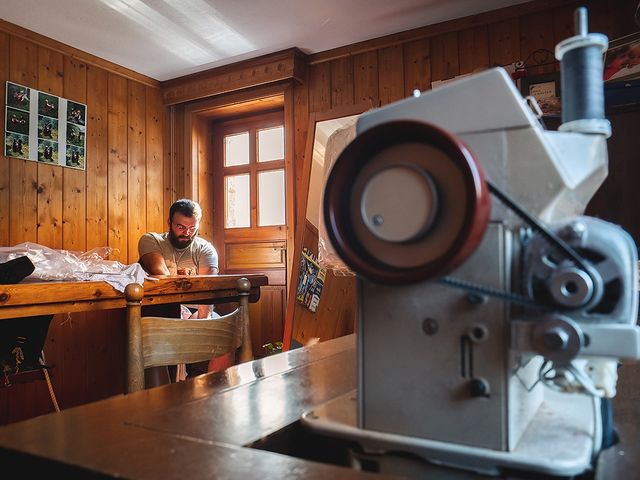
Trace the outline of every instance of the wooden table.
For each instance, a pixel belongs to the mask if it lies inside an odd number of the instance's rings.
[[[144,386],[140,329],[141,306],[177,303],[216,303],[238,301],[237,279],[246,278],[251,282],[250,302],[259,299],[259,287],[268,284],[267,276],[260,274],[167,276],[159,278],[155,281],[147,280],[141,285],[134,283],[127,286],[125,293],[119,292],[106,282],[26,282],[10,285],[0,285],[0,319],[34,316],[38,315],[123,308],[127,308],[127,392],[140,391]]]
[[[15,467],[26,479],[45,472],[55,478],[106,478],[183,480],[187,478],[224,478],[261,479],[265,478],[344,479],[370,478],[382,480],[394,477],[349,470],[347,460],[338,454],[348,445],[338,440],[323,438],[304,429],[298,421],[302,413],[356,387],[355,335],[344,337],[238,365],[218,374],[207,374],[187,381],[108,399],[55,413],[0,427],[0,463],[4,468]],[[640,461],[640,443],[637,438],[637,414],[623,409],[615,419],[624,443],[606,451],[607,461],[599,463],[596,479],[635,478]],[[629,380],[623,366],[621,395],[628,390],[625,386]],[[618,464],[619,451],[624,451],[623,463]]]
[[[108,399],[55,413],[0,427],[0,464],[5,470],[13,465],[25,479],[44,474],[53,478],[92,478],[159,479],[174,480],[219,478],[242,479],[289,478],[310,480],[345,479],[384,479],[389,477],[360,473],[345,467],[308,461],[297,423],[302,412],[355,386],[355,342],[352,336],[234,366],[223,373],[203,375],[190,380]],[[276,452],[292,444],[297,444],[297,457]],[[332,451],[332,444],[314,450],[327,454]]]

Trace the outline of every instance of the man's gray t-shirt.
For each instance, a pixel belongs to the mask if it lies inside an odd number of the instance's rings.
[[[138,248],[140,257],[148,253],[157,252],[161,253],[169,270],[172,275],[180,274],[189,275],[197,274],[200,267],[208,267],[218,269],[218,255],[216,250],[211,243],[200,237],[195,237],[189,246],[183,249],[176,249],[171,243],[168,237],[168,231],[162,234],[152,233],[147,233],[142,236],[139,241]]]

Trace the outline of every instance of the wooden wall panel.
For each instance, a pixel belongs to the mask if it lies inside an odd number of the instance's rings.
[[[198,181],[198,197],[199,201],[203,206],[203,215],[200,225],[199,231],[201,236],[207,239],[215,240],[214,229],[214,222],[216,205],[214,191],[214,164],[212,157],[214,154],[210,138],[210,128],[206,120],[196,116],[194,124],[194,139],[197,144],[197,153],[199,169]]]
[[[460,74],[458,52],[458,40],[457,31],[432,37],[430,46],[431,50],[431,65],[432,81],[443,80],[452,78]]]
[[[37,190],[38,186],[37,169],[37,163],[25,160],[12,159],[10,163],[10,185],[9,218],[10,232],[9,241],[11,246],[26,241],[37,242]],[[9,81],[37,89],[38,58],[37,47],[26,41],[11,36],[10,40],[9,63]]]
[[[88,352],[89,346],[87,340],[94,333],[93,324],[89,321],[94,317],[84,312],[80,312],[67,316],[55,316],[49,336],[58,336],[63,347],[47,354],[49,359],[62,350],[64,353],[59,370],[65,372],[64,376],[56,375],[54,384],[61,397],[59,401],[66,407],[84,402],[84,393],[88,388],[90,373],[88,369]],[[71,169],[63,169],[63,248],[74,251],[87,251],[86,171]],[[87,105],[87,65],[74,58],[65,57],[64,70],[64,97]],[[88,156],[85,151],[85,166]]]
[[[317,338],[322,341],[354,332],[356,317],[356,282],[354,276],[335,276],[332,272],[328,272],[324,284],[316,312],[312,312],[296,301],[293,302],[294,314],[295,321],[292,330],[293,346],[296,342],[303,345]],[[303,246],[309,249],[313,254],[317,254],[318,248],[318,230],[305,219],[304,223]],[[299,272],[295,272],[295,279]]]
[[[86,368],[87,382],[86,389],[81,396],[68,400],[66,407],[97,400],[125,392],[125,360],[126,352],[125,348],[126,342],[126,319],[123,310],[106,310],[87,314],[88,328],[92,334],[85,339],[87,362],[85,366],[80,365],[76,368]]]
[[[381,106],[404,98],[404,81],[403,52],[402,45],[394,45],[396,46],[387,47],[379,50],[378,55],[379,99]]]
[[[0,245],[9,245],[10,215],[10,159],[4,156],[4,147],[0,155],[0,205],[4,205],[5,209],[0,207]],[[3,32],[0,32],[0,78],[9,79],[9,36]],[[6,98],[6,94],[5,90],[6,84],[4,81],[0,83],[0,95],[2,99]],[[3,120],[5,117],[5,106],[4,102],[0,102],[0,110]],[[4,138],[2,144],[4,145]]]
[[[626,229],[633,238],[637,245],[640,245],[640,221],[635,206],[640,203],[640,191],[637,187],[637,180],[640,176],[640,135],[638,135],[638,125],[640,125],[640,110],[615,113],[609,112],[608,117],[611,121],[613,134],[608,143],[609,167],[609,174],[589,204],[586,212],[617,224]]]
[[[331,78],[331,104],[332,108],[353,104],[354,100],[354,70],[353,59],[350,57],[335,60],[330,62]]]
[[[37,195],[37,210],[38,214],[37,233],[37,243],[58,249],[62,247],[62,171],[61,167],[38,162],[37,167],[38,182]],[[63,55],[42,47],[38,47],[38,82],[37,89],[58,96],[63,96]],[[38,99],[32,98],[32,102]]]
[[[379,105],[379,92],[378,69],[378,56],[376,50],[355,55],[353,60],[354,74],[354,99],[355,103],[365,103],[369,102],[373,105]]]
[[[127,188],[128,182],[127,137],[127,80],[110,72],[109,76],[108,101],[108,178],[108,244],[114,251],[115,258],[123,262],[127,262],[128,254],[127,220],[128,212],[128,203]]]
[[[146,170],[146,210],[147,230],[161,232],[165,230],[168,209],[164,209],[164,192],[165,172],[163,150],[163,141],[165,112],[159,90],[146,88],[146,95]]]
[[[173,132],[173,126],[175,119],[177,106],[173,105],[165,108],[165,116],[163,128],[163,178],[163,193],[162,197],[163,205],[163,211],[168,212],[171,203],[174,197],[173,178],[173,171],[175,154]]]
[[[606,2],[599,0],[588,0],[582,4],[587,7],[589,11],[589,31],[604,33],[613,38],[619,35],[613,33],[616,31],[616,10],[622,11],[623,5],[630,3],[619,0],[615,1],[615,9],[612,2]],[[627,16],[632,18],[632,10],[627,10]],[[633,29],[637,31],[637,26]]]
[[[460,74],[466,74],[485,67],[489,67],[489,51],[488,30],[485,24],[480,26],[463,30],[458,34],[459,62],[459,66]]]
[[[62,229],[63,249],[75,251],[86,251],[86,245],[86,171],[66,168],[62,170],[63,188],[62,196],[64,200],[63,205]],[[63,97],[81,103],[87,104],[87,69],[86,64],[72,58],[64,57],[64,78]],[[85,151],[85,165],[87,156]]]
[[[430,42],[428,38],[405,43],[403,47],[404,73],[404,92],[405,96],[410,96],[416,88],[421,92],[430,89],[431,83]]]
[[[518,18],[509,19],[488,25],[489,33],[489,63],[492,65],[507,65],[521,59],[519,23]]]
[[[260,302],[249,304],[250,326],[254,357],[259,358],[265,356],[265,350],[263,345],[270,342],[274,343],[282,340],[283,334],[283,323],[265,322],[258,321],[262,318],[284,318],[283,305],[287,305],[284,299],[284,288],[277,286],[268,286],[260,288]]]
[[[42,381],[35,382],[15,383],[7,387],[0,387],[0,419],[10,418],[13,421],[24,420],[34,416],[53,412],[54,408],[49,398],[46,382]]]
[[[294,155],[293,160],[294,164],[295,180],[294,222],[294,226],[298,223],[299,219],[304,217],[304,213],[300,211],[302,203],[302,192],[306,192],[307,188],[303,188],[304,160],[306,153],[303,149],[296,147],[305,144],[309,128],[309,108],[308,89],[304,86],[295,85],[293,94],[294,112],[294,138],[293,142]],[[293,258],[293,253],[289,253],[289,257]]]
[[[145,135],[146,127],[146,111],[145,106],[146,100],[145,87],[139,83],[128,80],[127,107],[127,170],[126,174],[128,183],[127,198],[127,230],[126,237],[128,241],[128,255],[126,263],[135,263],[138,259],[138,252],[137,247],[139,238],[147,231],[146,224],[146,139]]]
[[[325,111],[331,108],[331,78],[330,63],[323,63],[316,65],[311,65],[309,68],[309,107],[310,111],[317,112]]]
[[[554,45],[567,38],[574,35],[574,31],[573,14],[575,7],[571,5],[563,5],[552,10],[553,14],[553,25]],[[559,63],[555,68],[559,71]]]
[[[38,213],[39,217],[38,243],[52,247],[78,251],[84,251],[86,247],[85,222],[85,171],[38,164],[40,185]],[[55,315],[50,325],[45,348],[46,363],[52,366],[52,380],[59,404],[66,407],[72,403],[74,398],[81,398],[87,384],[86,359],[86,339],[91,333],[87,326],[85,313]],[[39,47],[40,58],[39,89],[58,96],[62,96],[86,104],[86,67],[80,62],[57,53],[51,56],[46,48]],[[43,182],[42,175],[47,169],[56,181],[48,187]],[[53,213],[61,213],[61,226],[56,225],[55,221],[49,227],[46,222],[55,219]],[[46,203],[52,194],[61,205],[54,208]]]
[[[176,113],[172,130],[174,137],[174,144],[172,147],[173,154],[172,173],[172,199],[167,207],[167,211],[172,201],[176,199],[185,197],[185,164],[187,159],[181,162],[175,162],[175,159],[185,157],[185,150],[184,105],[180,105],[176,107]]]
[[[108,83],[109,74],[104,70],[91,66],[87,66],[87,83],[91,86],[87,90],[87,150],[86,183],[87,187],[86,204],[86,237],[87,249],[108,246],[108,168],[108,98],[109,94]]]
[[[638,0],[619,0],[615,2],[616,7],[612,8],[610,2],[602,2],[602,7],[606,7],[604,11],[596,9],[594,13],[597,19],[599,14],[605,16],[609,15],[613,17],[613,26],[611,30],[607,30],[610,40],[614,39],[632,32],[636,32],[639,30],[635,17],[635,13],[638,6]]]
[[[540,57],[539,61],[543,62],[543,64],[536,66],[527,62],[527,74],[534,75],[553,72],[556,65],[554,53],[555,44],[553,28],[554,22],[553,11],[545,11],[536,13],[521,17],[519,26],[520,32],[520,58],[524,61],[531,56],[535,56],[535,52],[539,50],[544,50],[551,53]]]

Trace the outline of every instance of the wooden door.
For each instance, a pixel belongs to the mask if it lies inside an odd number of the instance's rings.
[[[286,183],[284,117],[282,109],[232,120],[220,121],[213,124],[214,180],[215,201],[214,212],[214,229],[221,273],[265,273],[269,279],[269,285],[261,289],[260,303],[250,305],[251,326],[255,357],[265,356],[263,345],[281,341],[283,336],[287,271],[287,244]]]

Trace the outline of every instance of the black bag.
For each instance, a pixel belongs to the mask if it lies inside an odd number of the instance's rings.
[[[53,315],[42,315],[33,317],[16,318],[0,320],[0,370],[6,375],[32,370],[40,369],[44,367],[41,361],[41,355]]]
[[[5,375],[42,368],[41,354],[51,320],[54,315],[44,315],[40,316],[0,320],[0,369]],[[35,267],[31,260],[25,255],[0,264],[0,284],[11,284],[20,282],[34,271]]]
[[[26,256],[22,256],[0,264],[0,284],[13,284],[18,283],[35,271],[35,267],[31,260]]]

